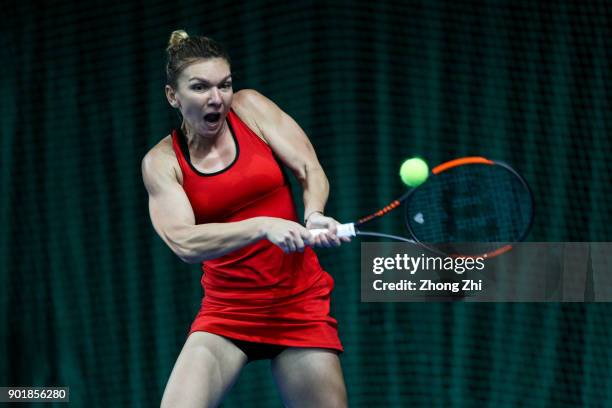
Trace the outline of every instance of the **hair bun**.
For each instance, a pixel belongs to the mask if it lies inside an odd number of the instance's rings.
[[[186,31],[182,30],[177,30],[173,31],[170,37],[167,48],[167,52],[178,46],[184,41],[189,38],[189,36]]]

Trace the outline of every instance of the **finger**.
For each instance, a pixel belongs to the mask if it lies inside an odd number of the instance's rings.
[[[296,250],[296,248],[292,238],[290,237],[286,237],[285,242],[285,243],[287,250],[286,252],[295,252]]]
[[[342,237],[340,237],[340,240],[343,242],[347,243],[351,242],[351,238],[346,236]]]
[[[331,247],[331,244],[329,240],[328,234],[323,234],[323,233],[319,235],[319,236],[322,246],[323,247],[327,248]]]
[[[308,229],[304,228],[304,229],[300,231],[300,234],[302,239],[304,243],[304,245],[307,245],[312,246],[315,241],[315,237],[313,235]]]
[[[340,239],[335,235],[327,234],[331,236],[329,236],[329,240],[332,246],[337,247],[341,245]]]
[[[303,252],[305,243],[304,242],[299,231],[296,231],[293,235],[295,236],[294,237],[293,241],[297,251],[302,252]]]
[[[321,241],[321,237],[322,236],[318,235],[313,238],[312,243],[311,245],[315,247],[322,247],[323,245]]]

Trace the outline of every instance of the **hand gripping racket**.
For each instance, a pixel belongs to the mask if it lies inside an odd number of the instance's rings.
[[[433,168],[427,181],[415,188],[408,191],[400,197],[379,210],[354,222],[338,225],[337,236],[373,236],[408,242],[415,242],[435,251],[449,254],[471,256],[496,256],[511,249],[511,243],[523,241],[532,225],[534,214],[534,202],[532,193],[525,180],[507,164],[482,157],[463,157],[443,163]],[[404,209],[404,222],[410,237],[404,237],[363,229],[364,225],[387,214],[401,205]],[[314,229],[310,231],[315,235],[328,231],[324,229]],[[457,247],[452,244],[463,244]]]

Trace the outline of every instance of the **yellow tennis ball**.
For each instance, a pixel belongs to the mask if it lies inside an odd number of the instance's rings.
[[[404,161],[400,168],[399,174],[403,183],[410,187],[416,187],[425,182],[429,175],[429,170],[428,166],[424,160],[415,157]]]

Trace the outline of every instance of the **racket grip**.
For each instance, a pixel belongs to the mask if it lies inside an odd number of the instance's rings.
[[[349,223],[345,224],[341,224],[337,226],[337,231],[336,235],[339,237],[349,237],[356,236],[355,228],[353,223]],[[319,229],[310,229],[311,234],[315,237],[321,233],[325,233],[329,230],[323,228]]]

